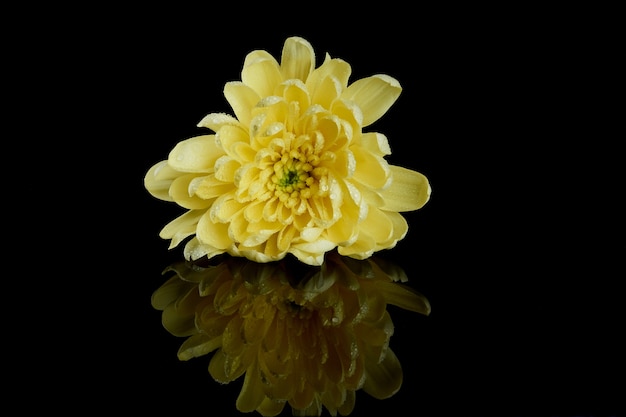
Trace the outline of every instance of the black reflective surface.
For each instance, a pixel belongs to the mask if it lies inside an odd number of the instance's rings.
[[[264,49],[278,57],[285,37],[299,34],[311,42],[320,60],[326,52],[352,64],[351,81],[384,72],[398,79],[404,89],[399,99],[379,121],[364,130],[385,133],[393,152],[387,161],[424,173],[432,183],[431,200],[421,210],[404,214],[409,223],[409,234],[393,249],[379,253],[405,269],[411,285],[428,299],[433,310],[428,317],[399,309],[390,311],[396,328],[390,343],[404,369],[402,389],[388,400],[377,400],[359,392],[353,416],[378,415],[445,416],[557,416],[624,415],[624,302],[620,283],[626,278],[623,205],[613,196],[624,189],[614,189],[591,176],[612,181],[623,174],[622,164],[615,161],[614,149],[591,150],[592,138],[582,138],[587,150],[571,138],[588,127],[565,111],[571,92],[571,45],[553,38],[496,27],[489,30],[466,23],[461,27],[438,15],[440,25],[401,24],[380,32],[365,22],[338,30],[324,29],[326,23],[300,30],[298,25],[256,27],[251,36],[240,24],[231,31],[216,30],[213,17],[178,30],[136,16],[121,24],[125,41],[113,41],[107,54],[111,77],[101,93],[117,97],[104,121],[107,168],[115,173],[108,192],[116,199],[105,204],[120,230],[112,230],[115,252],[102,261],[114,280],[103,285],[106,302],[98,312],[106,324],[88,361],[100,365],[97,379],[112,381],[107,393],[91,390],[96,405],[151,414],[166,409],[177,415],[236,416],[235,401],[242,381],[220,386],[207,372],[208,357],[182,362],[175,356],[181,341],[162,328],[160,312],[151,307],[150,296],[166,279],[160,272],[182,257],[180,248],[169,251],[158,230],[181,211],[172,204],[156,200],[143,189],[143,175],[153,164],[163,159],[177,142],[200,133],[195,124],[209,112],[232,112],[222,94],[224,82],[238,80],[245,55],[252,49]],[[136,18],[142,21],[139,31],[132,30]]]

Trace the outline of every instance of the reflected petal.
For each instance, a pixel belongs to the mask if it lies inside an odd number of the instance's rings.
[[[185,360],[211,355],[208,372],[219,383],[229,383],[243,376],[243,385],[235,404],[240,412],[256,411],[264,415],[277,415],[288,403],[294,415],[319,415],[325,407],[331,414],[352,412],[355,405],[355,392],[361,389],[378,399],[389,398],[401,388],[403,376],[399,360],[389,346],[395,327],[386,306],[394,306],[428,315],[430,306],[427,299],[406,285],[406,276],[399,266],[373,257],[362,261],[343,257],[331,251],[321,267],[303,264],[291,258],[271,263],[256,263],[241,257],[224,256],[195,262],[183,261],[171,265],[166,272],[175,274],[153,293],[152,306],[162,312],[162,324],[173,335],[185,338],[178,352],[178,359]]]

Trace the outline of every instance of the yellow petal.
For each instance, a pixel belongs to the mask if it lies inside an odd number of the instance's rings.
[[[225,252],[225,250],[220,250],[211,246],[206,244],[202,244],[197,238],[198,237],[194,237],[185,244],[184,251],[184,255],[185,259],[190,260],[196,260],[206,256],[210,258]]]
[[[403,239],[408,231],[408,224],[405,218],[398,212],[382,211],[388,219],[392,224],[392,232],[388,239],[383,241],[384,240],[378,241],[377,246],[377,250],[382,249],[389,249],[395,247],[395,246],[399,240]]]
[[[257,410],[262,416],[267,417],[273,417],[277,416],[281,413],[286,403],[282,401],[272,400],[266,397],[259,406]]]
[[[353,132],[360,132],[363,125],[363,114],[362,110],[356,103],[349,100],[338,100],[333,103],[331,110],[333,113],[350,124]]]
[[[208,175],[210,176],[198,177],[194,177],[192,181],[188,185],[188,193],[195,196],[193,197],[206,205],[202,207],[194,199],[192,202],[199,206],[197,208],[207,208],[212,203],[213,199],[225,194],[234,189],[234,184],[225,182],[216,179],[214,175]],[[197,207],[187,207],[190,208],[195,208]]]
[[[232,157],[236,159],[236,155],[233,155],[233,147],[240,143],[249,143],[250,139],[248,133],[244,129],[239,126],[225,125],[216,133],[216,143],[223,149],[225,153]]]
[[[212,113],[205,116],[197,125],[197,127],[203,127],[208,128],[216,132],[224,125],[228,125],[239,126],[240,124],[238,120],[230,115],[223,113]]]
[[[308,109],[311,103],[310,97],[305,85],[302,81],[293,79],[286,81],[277,88],[277,94],[285,99],[287,103],[297,102],[300,109]]]
[[[265,51],[253,51],[246,57],[241,75],[242,82],[253,89],[260,97],[266,97],[274,94],[274,90],[283,80],[278,62],[269,54]]]
[[[155,197],[165,201],[174,201],[169,193],[169,189],[174,179],[182,174],[170,167],[167,161],[165,160],[154,165],[149,169],[144,178],[144,185],[148,192]]]
[[[259,369],[256,361],[247,369],[245,377],[236,403],[237,409],[243,413],[250,413],[258,408],[265,398],[265,393],[263,390],[263,384],[261,384],[261,377],[259,374]]]
[[[287,39],[284,44],[282,51],[281,62],[281,70],[285,80],[292,79],[298,79],[305,82],[315,66],[315,56],[313,48],[309,42],[303,38],[294,36]]]
[[[380,156],[391,155],[391,150],[386,136],[382,134],[378,133],[364,133],[361,138],[361,146],[366,149],[370,152],[376,155]]]
[[[236,171],[241,167],[240,163],[227,156],[225,156],[218,159],[215,164],[215,178],[221,181],[230,183],[234,182],[235,176]]]
[[[394,395],[400,388],[402,384],[403,378],[402,368],[398,359],[391,349],[388,349],[382,362],[379,363],[370,356],[366,360],[366,371],[367,375],[363,386],[363,390],[372,396],[377,399],[385,399]]]
[[[339,97],[343,90],[340,81],[336,77],[328,76],[321,80],[321,81],[315,89],[308,91],[313,91],[312,96],[312,102],[321,105],[324,109],[329,109],[334,101]]]
[[[233,243],[228,234],[228,224],[222,223],[216,223],[211,220],[211,217],[207,211],[199,220],[196,234],[200,242],[210,245],[218,249],[226,249]]]
[[[368,234],[377,242],[385,242],[393,235],[393,224],[384,211],[374,207],[369,207],[368,214],[364,221],[359,226],[361,230],[367,230]]]
[[[351,414],[354,409],[356,400],[355,391],[350,390],[346,392],[346,397],[344,403],[339,407],[338,408],[338,412],[343,416],[347,416]]]
[[[195,174],[186,174],[175,179],[170,187],[170,195],[177,204],[187,209],[199,210],[208,208],[211,202],[203,199],[193,194],[190,189],[192,183],[200,181],[206,177],[199,177]]]
[[[366,259],[372,255],[376,247],[376,243],[372,237],[364,231],[360,230],[357,238],[354,243],[348,246],[342,246],[338,247],[338,253],[343,256],[348,256],[357,259]]]
[[[158,310],[163,310],[170,304],[176,301],[180,297],[181,297],[188,288],[189,284],[182,280],[178,276],[174,276],[169,279],[156,290],[153,293],[151,297],[151,303],[152,307]]]
[[[400,212],[411,211],[419,209],[424,206],[430,197],[431,189],[428,179],[422,174],[412,170],[397,166],[390,165],[391,173],[393,179],[390,186],[386,189],[381,191],[380,193],[385,202],[384,206],[380,208],[386,210]]]
[[[420,313],[425,315],[429,315],[431,311],[431,306],[427,298],[412,288],[395,282],[386,282],[380,281],[376,283],[376,285],[384,295],[387,303],[394,305],[406,310]]]
[[[380,157],[368,151],[361,146],[352,146],[350,149],[354,156],[356,163],[356,169],[353,176],[360,182],[372,188],[378,189],[384,187],[387,183],[391,172],[387,161]]]
[[[179,299],[177,303],[170,304],[163,310],[161,319],[163,327],[169,332],[175,336],[182,337],[188,337],[195,333],[196,329],[194,323],[194,316],[193,312],[181,311],[178,307],[180,300],[185,297]]]
[[[370,125],[387,112],[400,95],[402,88],[397,80],[387,75],[380,74],[358,80],[351,84],[342,94],[341,98],[353,101],[360,107],[363,113],[363,127]]]
[[[336,90],[339,94],[347,87],[348,81],[351,74],[351,66],[346,62],[337,58],[332,59],[327,52],[323,63],[316,69],[312,72],[306,82],[307,88],[312,94],[315,97],[325,96],[333,90]],[[322,92],[320,89],[326,89],[330,87],[331,91]],[[316,103],[323,104],[323,101],[316,101]],[[328,109],[330,107],[324,106]]]
[[[246,127],[250,125],[251,119],[251,112],[261,98],[251,87],[247,86],[242,82],[233,81],[225,84],[224,91],[224,95],[234,112],[241,125]]]
[[[222,335],[212,338],[211,338],[204,334],[200,333],[201,334],[194,334],[183,342],[178,351],[178,356],[179,360],[184,361],[205,355],[220,347],[222,342]]]
[[[218,382],[224,384],[231,382],[232,380],[226,373],[226,362],[227,358],[222,349],[218,349],[215,353],[210,360],[208,370],[211,376]]]
[[[290,251],[293,254],[301,261],[309,265],[318,266],[322,264],[324,259],[324,254],[336,247],[335,243],[325,239],[321,239],[314,242],[301,243],[297,244],[292,244]]]
[[[213,172],[215,163],[218,158],[224,155],[224,152],[215,140],[215,135],[202,135],[178,142],[170,153],[168,159],[169,165],[174,169],[181,172],[209,173]]]
[[[200,218],[205,212],[204,210],[190,210],[168,223],[160,232],[159,236],[164,239],[171,239],[176,233],[181,232],[186,233],[189,235],[195,233],[196,227]]]

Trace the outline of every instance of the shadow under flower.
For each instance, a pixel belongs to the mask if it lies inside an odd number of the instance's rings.
[[[173,335],[186,338],[178,352],[178,358],[183,361],[213,353],[208,366],[209,373],[216,381],[225,384],[244,376],[242,388],[236,401],[236,408],[242,412],[257,412],[264,416],[277,416],[288,403],[295,416],[320,416],[324,406],[331,415],[349,415],[354,410],[356,390],[362,389],[377,400],[392,397],[401,388],[403,377],[400,361],[388,345],[395,329],[387,305],[392,305],[426,315],[430,314],[430,304],[424,296],[406,285],[407,276],[399,266],[377,257],[361,260],[343,257],[332,251],[321,266],[309,266],[288,258],[276,262],[258,263],[242,258],[226,256],[201,262],[180,261],[167,267],[163,274],[171,274],[168,280],[153,293],[151,302],[154,308],[161,311],[163,327]]]

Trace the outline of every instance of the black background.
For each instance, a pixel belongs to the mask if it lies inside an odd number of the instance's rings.
[[[424,173],[432,183],[432,198],[423,209],[405,214],[410,226],[407,237],[391,250],[380,253],[406,270],[412,286],[426,296],[433,307],[430,317],[391,308],[396,331],[390,341],[404,368],[404,384],[394,397],[380,402],[359,391],[353,416],[376,415],[446,416],[453,415],[543,416],[624,415],[624,301],[620,285],[624,278],[624,170],[619,143],[624,139],[606,127],[618,113],[599,94],[611,94],[615,57],[604,41],[613,37],[613,26],[599,24],[605,15],[586,15],[585,11],[471,10],[366,10],[363,18],[352,12],[288,10],[260,15],[235,4],[231,10],[205,9],[177,15],[165,7],[89,14],[52,43],[69,52],[73,65],[63,69],[63,79],[74,84],[68,121],[84,124],[76,169],[86,170],[101,192],[85,191],[81,198],[89,206],[68,210],[81,219],[72,237],[85,243],[84,268],[77,284],[76,308],[66,320],[76,322],[68,351],[79,372],[72,381],[91,409],[183,415],[236,416],[235,402],[242,380],[223,386],[213,381],[207,371],[209,356],[180,363],[175,354],[182,341],[166,332],[150,302],[151,293],[165,281],[160,271],[182,256],[182,247],[171,251],[157,232],[181,211],[176,206],[152,198],[143,187],[143,175],[179,141],[204,132],[195,126],[204,115],[214,112],[232,113],[222,93],[224,82],[238,80],[246,53],[263,48],[279,59],[284,39],[295,34],[311,41],[319,62],[326,52],[351,64],[351,81],[378,73],[390,74],[400,82],[404,91],[386,115],[365,130],[385,133],[393,151],[387,161]]]

